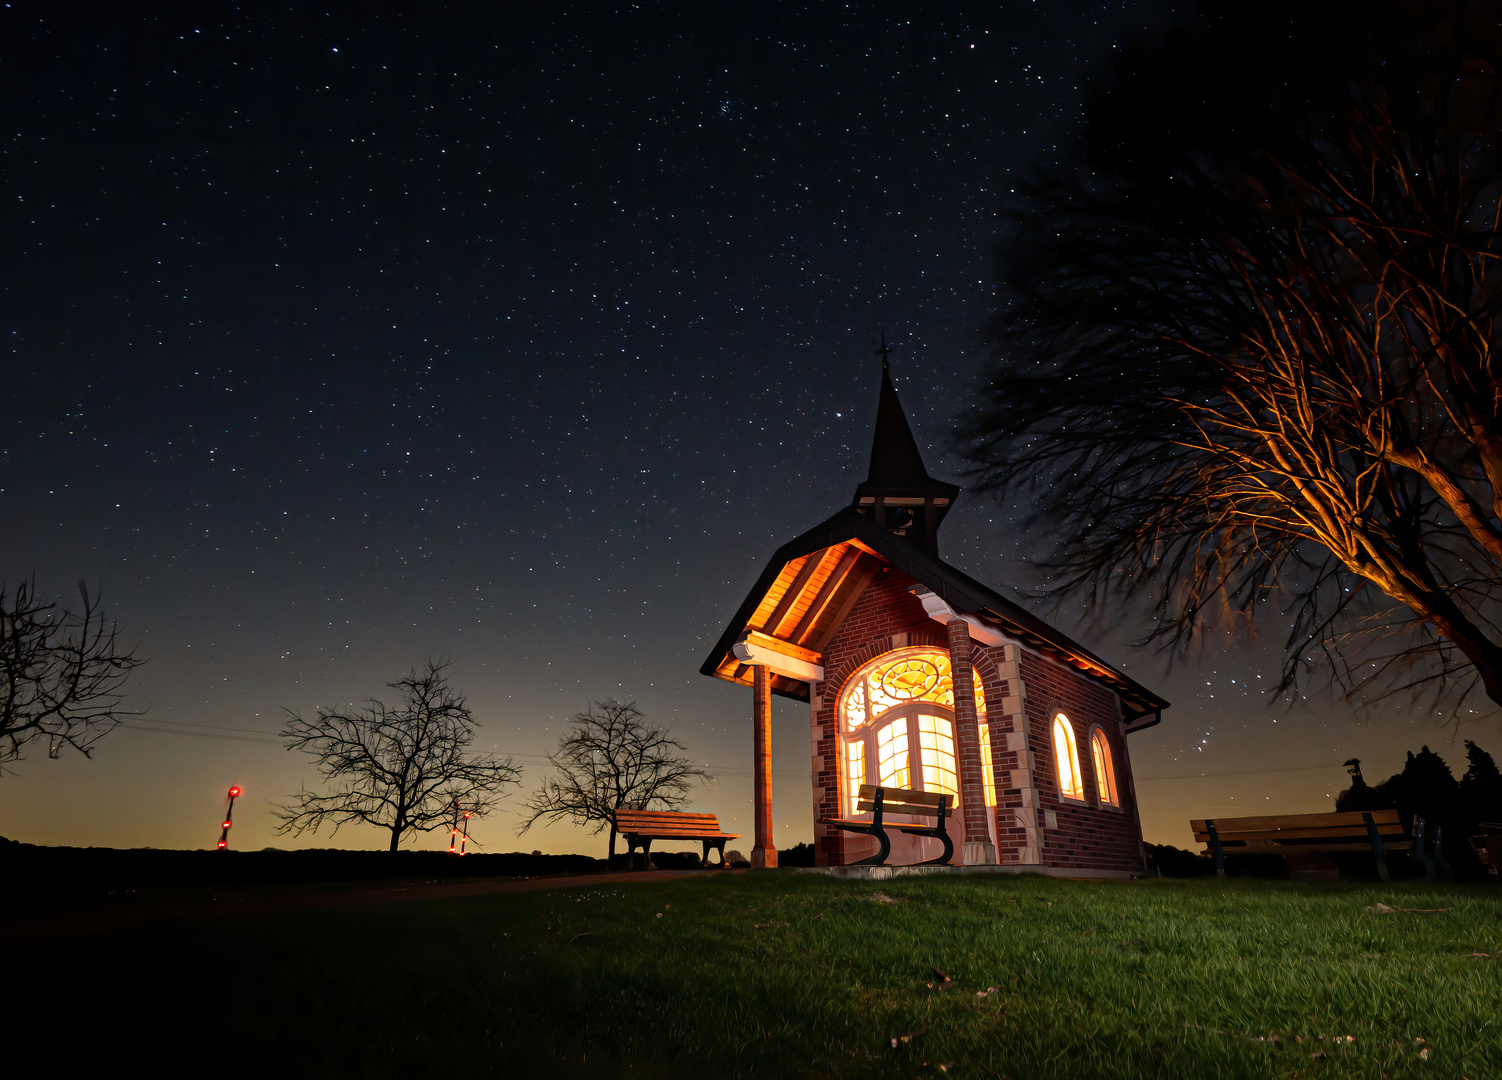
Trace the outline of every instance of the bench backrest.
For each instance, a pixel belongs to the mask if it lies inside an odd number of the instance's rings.
[[[1207,820],[1213,820],[1220,841],[1342,839],[1360,840],[1368,836],[1362,811],[1311,814],[1230,818],[1198,819],[1190,821],[1197,842],[1209,843],[1210,837]],[[1405,833],[1397,810],[1368,811],[1381,837],[1401,837]]]
[[[945,808],[946,814],[953,805],[953,796],[947,794],[923,792],[905,789],[862,784],[859,788],[858,812],[873,812],[876,807],[875,797],[878,791],[884,791],[882,805],[883,813],[891,813],[938,818],[940,805]]]
[[[715,814],[694,813],[674,811],[646,811],[621,809],[614,812],[617,831],[621,833],[675,832],[687,837],[699,834],[718,834],[722,832]]]

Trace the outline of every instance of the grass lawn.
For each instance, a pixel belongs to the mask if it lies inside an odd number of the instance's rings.
[[[38,1007],[10,1012],[16,1041],[46,1040],[61,1063],[77,1057],[155,1065],[153,1074],[277,1074],[291,1076],[716,1076],[1197,1077],[1502,1077],[1502,887],[1314,885],[1251,881],[1082,882],[1020,877],[845,882],[782,871],[730,874],[542,892],[137,925],[124,931],[10,945],[7,986],[36,992]],[[1375,913],[1375,904],[1440,911]],[[943,990],[933,967],[953,979]]]

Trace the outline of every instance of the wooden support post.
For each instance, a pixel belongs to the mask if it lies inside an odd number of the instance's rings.
[[[752,866],[756,868],[775,868],[778,864],[778,853],[773,839],[772,810],[770,673],[764,665],[754,666],[753,713],[754,825],[754,844],[751,856]]]
[[[982,757],[979,740],[978,717],[974,694],[973,674],[968,623],[955,617],[947,623],[948,639],[952,674],[956,724],[956,738],[961,790],[961,810],[964,833],[963,861],[965,865],[995,864],[997,860],[995,848],[991,842],[984,794]]]

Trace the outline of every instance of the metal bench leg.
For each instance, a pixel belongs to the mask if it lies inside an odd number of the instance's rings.
[[[651,868],[650,857],[650,846],[653,839],[647,838],[641,844],[641,853],[633,858],[633,869],[644,870]]]
[[[1213,856],[1216,876],[1223,879],[1225,875],[1224,853],[1213,820],[1207,820],[1206,825],[1209,833]]]
[[[1453,879],[1455,875],[1452,868],[1444,856],[1442,850],[1442,826],[1437,824],[1434,831],[1433,850],[1433,859],[1439,868],[1447,878]]]
[[[1384,882],[1390,882],[1390,876],[1387,867],[1385,849],[1378,830],[1370,812],[1363,812],[1363,821],[1367,829],[1370,843],[1376,863],[1380,878]]]
[[[726,865],[724,851],[725,841],[704,840],[703,845],[703,853],[700,864],[706,867],[710,866],[709,857],[711,851],[717,851],[719,858],[718,867],[723,869]]]
[[[926,861],[918,865],[948,865],[953,856],[954,846],[945,826],[945,807],[941,804],[938,808],[938,819],[937,824],[932,831],[926,831],[917,834],[941,840],[944,848],[943,854],[937,858]]]
[[[1419,861],[1424,868],[1426,881],[1433,881],[1436,876],[1435,864],[1426,851],[1426,822],[1424,818],[1415,815],[1413,846],[1411,850],[1412,856]]]
[[[873,835],[878,839],[880,846],[879,852],[874,856],[859,861],[852,865],[884,865],[890,852],[890,841],[882,825],[884,793],[884,789],[878,788],[874,801],[874,811],[871,829],[868,835]]]

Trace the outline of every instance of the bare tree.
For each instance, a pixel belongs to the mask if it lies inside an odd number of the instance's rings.
[[[131,671],[145,662],[133,652],[120,649],[115,622],[106,620],[97,595],[91,597],[85,584],[80,582],[81,606],[78,611],[59,610],[56,603],[37,593],[34,580],[9,587],[0,583],[0,764],[23,758],[26,745],[34,740],[46,740],[49,758],[57,758],[66,746],[90,756],[92,745],[128,717],[142,714],[121,709],[123,687]]]
[[[1030,486],[1064,541],[1050,569],[1062,595],[1152,597],[1155,638],[1179,645],[1215,621],[1243,627],[1292,614],[1282,690],[1318,669],[1358,700],[1401,690],[1434,690],[1458,707],[1475,688],[1502,703],[1502,357],[1492,352],[1502,330],[1502,164],[1497,127],[1499,36],[1494,19],[1465,32],[1379,7],[1260,5],[1128,60],[1113,92],[1096,102],[1091,145],[1096,175],[1043,181],[1031,187],[1009,280],[1011,304],[996,321],[996,357],[985,407],[966,433],[984,486],[999,494]],[[1188,85],[1203,115],[1165,124]],[[1264,99],[1261,80],[1292,102],[1248,116]],[[1338,10],[1350,33],[1303,22]]]
[[[301,790],[290,805],[278,808],[279,832],[300,834],[332,823],[333,833],[350,822],[374,825],[389,831],[392,854],[409,833],[431,831],[447,825],[457,802],[479,818],[496,806],[506,785],[519,782],[519,770],[510,760],[470,752],[477,726],[463,696],[446,685],[446,664],[428,660],[423,668],[387,685],[404,696],[395,708],[373,698],[365,708],[342,711],[323,708],[307,720],[292,710],[280,733],[288,742],[288,750],[303,750],[316,758],[318,770],[334,790],[324,794]]]
[[[524,804],[528,815],[518,831],[523,833],[538,821],[566,819],[582,825],[594,824],[594,833],[609,827],[609,858],[614,859],[616,843],[614,811],[621,808],[650,809],[655,804],[667,810],[685,803],[693,782],[710,777],[680,753],[686,748],[664,729],[651,726],[635,704],[608,699],[573,717],[573,727],[548,759],[556,770]]]

